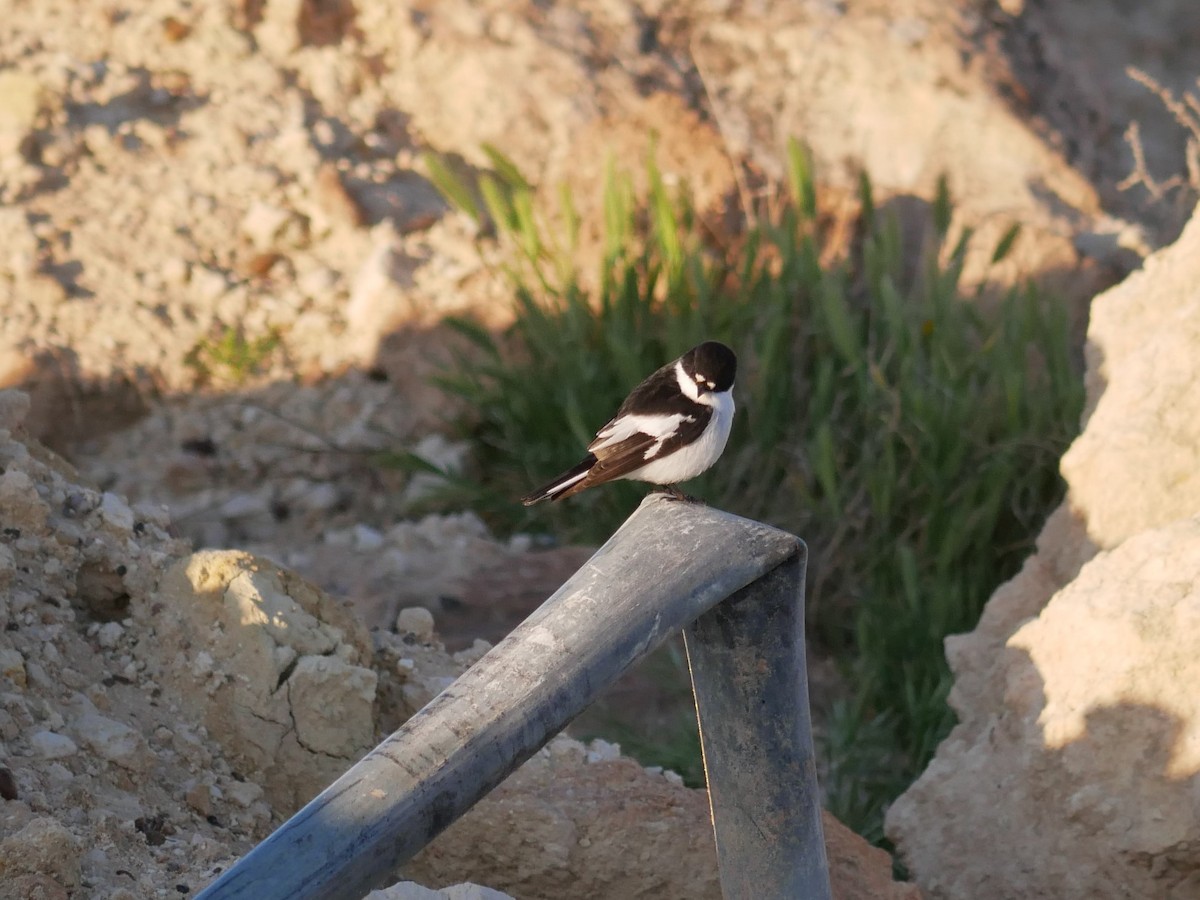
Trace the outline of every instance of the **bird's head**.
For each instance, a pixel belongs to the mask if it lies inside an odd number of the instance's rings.
[[[685,375],[694,381],[699,394],[724,392],[731,389],[735,381],[737,366],[736,354],[727,346],[717,341],[706,341],[693,348],[683,355],[681,362]]]

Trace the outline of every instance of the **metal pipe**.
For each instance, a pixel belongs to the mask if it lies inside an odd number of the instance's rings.
[[[698,618],[684,632],[697,707],[724,900],[830,900],[831,895],[812,740],[805,657],[803,599],[806,551],[802,551]]]
[[[648,497],[611,539],[558,591],[513,632],[403,726],[197,896],[203,900],[356,900],[378,885],[533,754],[629,668],[655,649],[663,640],[710,608],[803,552],[803,543],[785,532],[697,504],[672,501],[656,493]]]

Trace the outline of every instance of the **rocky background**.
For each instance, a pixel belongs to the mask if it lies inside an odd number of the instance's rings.
[[[1187,897],[1200,890],[1195,639],[1200,451],[1200,225],[1180,232],[1196,194],[1126,183],[1135,163],[1122,134],[1137,121],[1146,171],[1159,180],[1188,171],[1187,133],[1126,67],[1135,65],[1178,95],[1200,76],[1200,6],[1181,0],[1142,4],[943,0],[683,3],[317,0],[0,0],[0,388],[0,441],[0,896],[139,898],[193,893],[456,676],[524,610],[549,594],[588,554],[579,547],[537,552],[526,538],[497,543],[472,514],[410,519],[425,484],[374,463],[376,453],[404,448],[452,466],[464,451],[440,435],[445,403],[425,378],[447,357],[442,316],[466,309],[499,326],[509,313],[506,286],[467,219],[448,213],[420,165],[426,150],[479,166],[492,142],[544,186],[570,185],[587,220],[609,154],[636,172],[652,145],[664,174],[692,186],[704,216],[727,227],[781,171],[786,138],[809,143],[828,190],[851,197],[857,171],[867,169],[879,195],[919,212],[944,172],[957,201],[957,225],[999,237],[1017,220],[1024,230],[994,278],[1036,277],[1054,285],[1087,316],[1087,427],[1062,464],[1070,492],[1022,573],[996,593],[977,632],[949,641],[960,725],[889,817],[889,832],[918,886],[891,883],[890,859],[826,820],[838,897]],[[705,798],[667,773],[643,769],[610,746],[558,739],[418,858],[405,874],[433,887],[470,880],[521,898],[718,896]],[[257,349],[250,363],[229,353],[229,333]]]

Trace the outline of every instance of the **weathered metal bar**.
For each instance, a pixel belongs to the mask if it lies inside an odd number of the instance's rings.
[[[806,552],[802,551],[704,614],[684,630],[697,707],[724,900],[829,900],[831,895],[812,740],[805,659],[803,598]]]
[[[790,534],[707,507],[651,495],[586,565],[512,633],[454,683],[203,892],[200,900],[357,900],[382,881],[533,754],[631,666],[655,649],[664,639],[707,610],[803,551],[803,544]]]

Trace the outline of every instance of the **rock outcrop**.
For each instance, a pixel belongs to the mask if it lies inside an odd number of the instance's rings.
[[[947,639],[947,653],[957,680],[950,699],[961,720],[924,774],[889,810],[888,831],[919,883],[936,897],[1180,897],[1193,895],[1200,883],[1200,820],[1193,797],[1200,788],[1200,707],[1195,690],[1200,619],[1200,409],[1200,216],[1195,216],[1176,244],[1147,261],[1145,269],[1095,300],[1089,333],[1086,428],[1062,461],[1069,495],[1045,527],[1035,557],[992,598],[975,633]]]
[[[273,809],[283,813],[297,808],[338,777],[376,744],[374,713],[377,676],[371,668],[372,650],[369,637],[350,611],[298,576],[239,551],[206,551],[180,559],[166,573],[150,601],[134,606],[134,620],[147,637],[138,646],[148,674],[171,692],[173,713],[182,720],[202,724],[242,775],[262,786]]]

